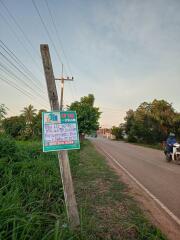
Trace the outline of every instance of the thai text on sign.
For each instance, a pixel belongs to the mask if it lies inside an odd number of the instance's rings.
[[[44,152],[51,151],[66,150],[71,149],[79,149],[80,147],[78,129],[76,112],[74,111],[55,111],[51,112],[43,112],[42,114],[43,140],[43,150]]]

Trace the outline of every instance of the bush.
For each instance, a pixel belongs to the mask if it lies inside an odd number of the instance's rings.
[[[123,138],[123,128],[121,127],[117,127],[113,126],[111,130],[112,134],[115,136],[116,140],[124,139]]]
[[[0,137],[0,158],[7,158],[9,160],[13,158],[14,158],[15,155],[17,151],[17,147],[15,141],[10,137],[4,134],[1,134]]]
[[[35,142],[22,141],[18,141],[18,146],[17,161],[19,161],[27,159],[29,160],[36,159],[42,155],[43,153],[41,147],[41,143],[34,141]]]
[[[27,240],[31,239],[36,240],[42,239],[46,240],[51,239],[70,239],[72,235],[69,230],[65,209],[62,185],[60,179],[57,155],[53,152],[44,154],[41,149],[41,142],[30,142],[20,141],[14,142],[10,137],[4,136],[0,138],[0,147],[5,146],[3,152],[0,149],[0,153],[6,157],[0,157],[0,209],[1,207],[0,216],[0,239]],[[7,162],[8,148],[11,149],[11,153],[9,151],[9,156],[13,151],[13,160],[8,165]]]

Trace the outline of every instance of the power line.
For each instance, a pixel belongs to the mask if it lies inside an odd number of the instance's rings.
[[[44,21],[36,4],[34,0],[32,0],[33,5],[36,10],[37,13],[46,32],[50,41],[51,42],[54,49],[56,53],[57,57],[62,65],[63,63],[61,60],[61,58],[58,51],[52,38]],[[51,18],[52,16],[49,8],[48,8]],[[54,22],[52,18],[53,24]],[[55,29],[57,29],[56,26]],[[46,6],[48,7],[50,6]],[[55,24],[54,25],[55,27]],[[73,97],[73,94],[72,95]]]
[[[1,52],[0,51],[0,55],[4,58],[5,58],[7,62],[8,62],[17,70],[26,77],[27,77],[14,63],[10,60]],[[30,86],[23,80],[23,83],[29,88],[34,91],[34,89]]]
[[[40,89],[36,82],[34,84],[33,82],[35,77],[37,79],[34,75],[19,59],[5,44],[1,41],[6,48],[6,49],[1,46],[6,53],[17,63],[20,68],[18,67],[3,54],[2,53],[2,52],[0,53],[6,60],[9,63],[19,72],[24,76],[30,80],[35,86],[36,83],[36,88],[39,88],[41,93],[42,89]],[[13,22],[23,35],[23,36],[28,43],[31,47],[36,53],[41,60],[39,53],[38,55],[36,51],[31,42],[25,33],[21,26],[17,21],[13,15],[9,10],[2,0],[0,0],[0,2],[3,6]],[[25,46],[23,41],[21,41],[14,30],[13,31],[18,41],[24,46],[25,50],[29,53],[33,60],[33,63],[35,59],[32,56],[29,51]],[[20,80],[29,88],[34,92],[36,91],[28,84],[22,79]],[[13,29],[9,24],[9,22],[5,19],[3,15],[1,13],[1,15],[6,23],[10,26],[11,29]],[[12,74],[17,77],[11,70],[11,74]],[[41,98],[39,93],[39,91],[37,96]],[[7,73],[7,69],[6,67],[6,71]],[[23,72],[24,70],[26,73]],[[22,70],[23,67],[23,71]],[[33,79],[32,77],[33,75]]]
[[[33,52],[34,50],[36,54],[40,59],[40,55],[39,53],[38,55],[36,50],[27,36],[21,26],[17,21],[16,19],[5,4],[2,0],[0,0],[1,3],[6,10],[8,14],[16,25],[26,40],[29,44],[33,50]]]
[[[16,54],[12,52],[2,40],[0,40],[0,42],[4,45],[2,46],[1,44],[1,47],[11,58],[12,59],[19,65],[20,65],[21,68],[26,71],[26,75],[25,76],[30,79],[31,83],[33,80],[35,83],[32,84],[36,85],[36,88],[39,88],[40,92],[43,92],[45,95],[45,97],[47,93],[41,89],[34,80],[34,78],[37,79],[34,75],[22,62],[16,55]],[[4,17],[1,13],[0,14],[3,19],[8,25],[11,28],[17,39],[21,44],[29,55],[30,55],[33,60],[33,64],[34,63],[34,59],[29,51],[25,46],[23,41],[21,41],[14,30],[9,24],[9,23]],[[32,76],[28,77],[27,75],[27,71],[29,76],[30,75]],[[39,70],[41,74],[42,73],[39,69],[39,67],[38,70]],[[39,84],[42,84],[39,80],[37,81],[41,83]],[[24,75],[22,72],[22,71],[20,72]],[[15,66],[14,67],[17,69]],[[11,63],[12,65],[12,62]],[[36,66],[37,68],[37,65]]]
[[[26,90],[21,87],[20,87],[14,82],[12,80],[8,80],[5,76],[1,75],[1,78],[5,79],[6,81],[11,83],[12,85],[16,87],[16,90],[18,88],[19,89],[23,92],[30,97],[35,97],[33,95]],[[10,76],[9,77],[12,79],[15,79]]]
[[[6,74],[12,79],[14,79],[17,83],[20,79],[21,81],[23,80],[12,71],[5,66],[1,63],[0,62],[0,67],[1,71],[2,71]],[[38,95],[37,94],[35,95],[33,90],[33,93],[28,92],[25,88],[24,90],[21,86],[21,88],[29,94],[31,94],[33,96],[34,93],[35,97],[38,97],[39,98],[46,103],[48,102],[42,98]]]
[[[1,46],[7,53],[8,50],[13,57],[14,59],[15,57],[15,61],[21,65],[27,72],[33,76],[33,78],[37,79],[43,88],[42,80],[41,82],[39,79],[31,72],[33,71],[31,71],[26,67],[24,63],[22,63],[22,62],[13,51],[9,49],[5,43],[1,40],[0,41],[7,50],[7,51]]]
[[[51,19],[53,26],[55,30],[56,35],[60,45],[63,53],[66,60],[67,66],[69,69],[69,71],[72,77],[72,74],[71,67],[70,67],[68,59],[63,47],[63,45],[61,39],[59,35],[59,33],[57,29],[56,24],[54,20],[53,15],[51,11],[47,0],[45,0],[46,5]]]
[[[43,74],[43,72],[39,70],[41,69],[39,68],[38,68],[36,63],[38,63],[38,65],[40,64],[37,60],[36,62],[36,58],[33,57],[31,53],[31,51],[29,51],[29,49],[25,46],[24,41],[22,41],[14,30],[14,29],[2,14],[0,11],[0,15],[1,17],[11,30],[11,33],[13,33],[16,39],[24,49],[26,53],[30,56],[33,61],[33,63],[36,67],[42,76]]]
[[[61,60],[61,58],[57,50],[53,40],[44,21],[36,4],[34,0],[32,0],[33,5],[38,15],[45,30],[47,34],[50,41],[51,42],[54,49],[59,60],[61,64],[63,64]]]
[[[7,56],[5,56],[0,50],[0,55],[3,56],[4,59],[6,59],[6,61],[10,63],[14,68],[24,76],[29,79],[31,80],[29,81],[32,81],[25,73],[21,71],[22,70],[18,68],[20,67],[18,67],[10,60],[9,60]],[[37,91],[34,89],[27,83],[22,79],[23,83],[29,88],[33,91],[35,92],[39,95],[39,92],[36,92]]]
[[[1,81],[5,82],[5,83],[14,88],[20,92],[27,97],[34,100],[34,98],[31,94],[25,93],[24,88],[23,90],[20,88],[13,82],[9,80],[3,76],[0,75],[0,77]],[[42,105],[44,107],[46,106],[42,104],[39,105]]]
[[[20,78],[5,66],[1,63],[0,64],[0,69],[12,79],[13,79],[17,82]],[[34,98],[33,94],[34,94],[34,90],[33,93],[30,93],[30,92],[23,88],[22,87],[21,85],[21,89],[26,92],[26,93],[30,95]],[[40,100],[43,100],[46,104],[47,102],[38,95],[36,95],[34,96],[42,99]],[[13,83],[18,87],[19,87],[17,83]]]
[[[20,78],[13,72],[4,65],[1,63],[0,64],[0,68],[3,72],[7,74],[12,78],[12,75],[14,77],[13,80],[15,77],[15,80],[19,80],[20,79],[21,81],[21,78]],[[27,94],[30,94],[27,90],[23,90],[29,93]]]
[[[6,46],[4,42],[0,42],[4,45],[0,47],[12,58],[14,62],[15,61],[17,65],[18,63],[18,67],[4,55],[5,54],[0,53],[15,69],[32,82],[34,81],[34,86],[36,83],[34,80],[35,77],[37,79],[34,75],[21,61],[12,50],[11,50]],[[31,47],[36,53],[36,51],[31,42],[20,25],[17,21],[13,15],[9,10],[7,6],[0,0],[0,2],[3,6],[13,22],[22,34],[25,39]],[[45,23],[42,18],[38,8],[34,1],[32,0],[34,6],[38,14],[45,29],[57,55],[61,63],[62,63],[60,56],[54,43],[53,40],[50,35]],[[2,14],[0,14],[3,18],[5,22],[9,25],[15,35],[17,39],[28,53],[30,55],[34,62],[35,59],[34,59],[29,51],[24,44],[24,42],[20,40],[20,39],[14,30],[9,23],[4,17]],[[33,91],[35,91],[32,87],[27,84],[23,79],[21,79],[25,85]],[[63,48],[64,57],[65,55],[67,62],[68,66],[69,64]],[[58,34],[57,29],[55,23],[54,24],[55,30]],[[39,88],[39,86],[36,85],[36,88],[38,88],[42,91],[43,90]],[[69,65],[69,70],[71,71],[70,67]],[[26,72],[24,74],[23,70],[24,71]],[[61,41],[59,37],[59,41]],[[52,20],[54,23],[53,19],[53,17]],[[38,94],[39,96],[39,91]],[[52,13],[51,16],[52,17]]]
[[[33,79],[35,79],[43,86],[41,87],[45,87],[42,85],[42,81],[41,83],[40,80],[36,78],[32,72],[28,69],[16,55],[16,54],[11,51],[5,44],[1,39],[0,41],[3,45],[4,46],[0,45],[1,47],[11,58],[12,59],[28,74],[34,83],[34,85],[42,91],[43,91],[39,86],[38,84],[37,86],[37,82]],[[44,93],[46,94],[45,91]]]
[[[63,46],[61,39],[59,35],[58,29],[57,29],[55,21],[53,17],[53,15],[51,11],[47,0],[45,0],[46,5],[51,19],[51,21],[53,25],[56,35],[58,41],[60,46],[61,46],[62,51],[64,56],[65,57],[67,66],[71,75],[72,76],[73,76],[69,62]],[[73,86],[72,82],[70,82],[70,87],[73,98],[75,101],[75,99],[74,95],[75,91],[73,87],[74,85]]]

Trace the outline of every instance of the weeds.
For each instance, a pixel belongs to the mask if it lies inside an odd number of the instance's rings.
[[[67,225],[67,220],[63,197],[63,192],[59,174],[59,170],[57,156],[55,153],[45,154],[41,152],[41,144],[37,142],[15,142],[7,137],[6,139],[0,139],[0,146],[3,151],[1,152],[0,167],[0,239],[5,240],[11,239],[16,240],[35,239],[39,240],[40,239],[67,239],[73,235],[68,228],[64,228],[63,226]],[[10,145],[10,155],[8,150]],[[2,144],[4,144],[4,148],[2,148]]]
[[[160,231],[151,224],[145,217],[132,198],[127,195],[127,188],[109,168],[105,162],[103,157],[97,153],[93,146],[86,140],[81,146],[81,150],[69,151],[70,161],[81,223],[80,228],[73,232],[69,229],[64,201],[62,185],[60,179],[58,161],[56,153],[41,153],[41,142],[17,142],[7,137],[4,138],[0,136],[0,233],[0,240],[107,240],[117,240],[122,239],[129,240],[133,239],[142,240],[164,240],[165,238]]]

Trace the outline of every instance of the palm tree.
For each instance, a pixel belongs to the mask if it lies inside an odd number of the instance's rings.
[[[34,116],[35,118],[36,112],[37,111],[31,104],[27,107],[23,107],[25,108],[21,111],[23,116],[24,116],[27,124],[31,124],[33,120]]]

